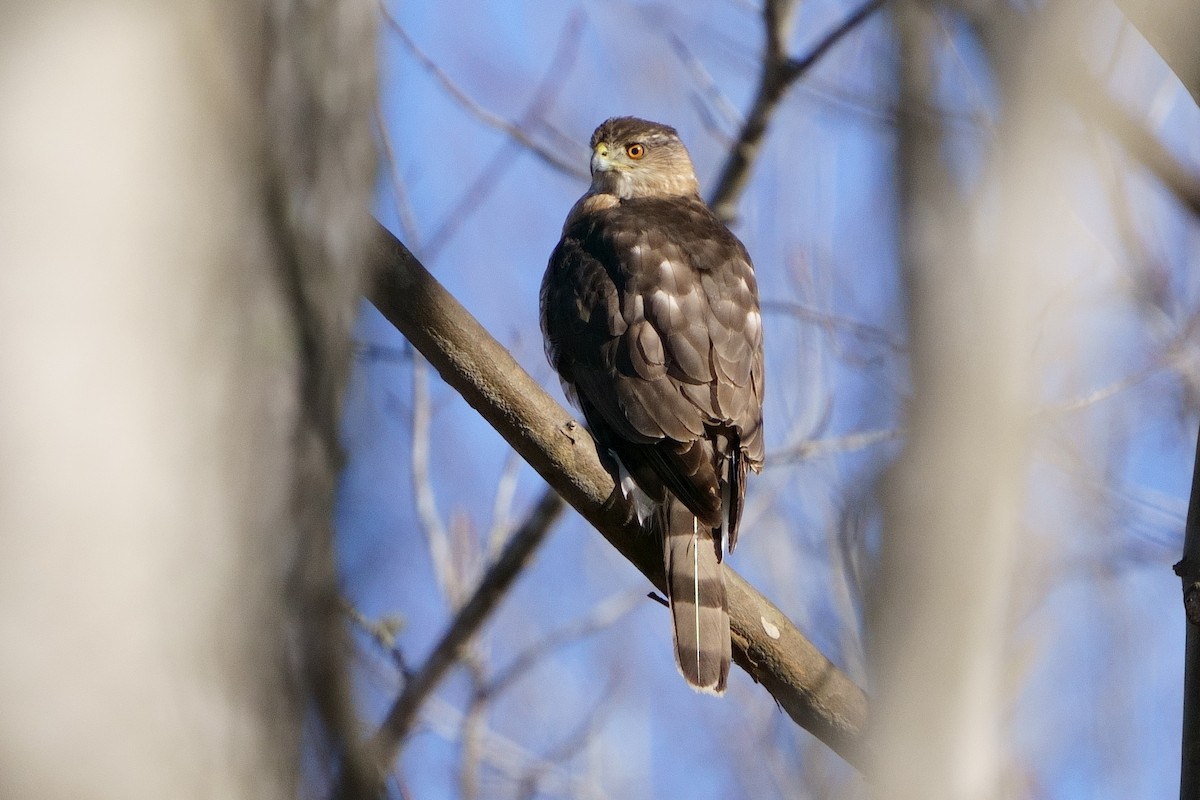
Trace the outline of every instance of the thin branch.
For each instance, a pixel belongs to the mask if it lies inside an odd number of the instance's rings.
[[[412,412],[410,465],[411,479],[418,519],[432,560],[435,576],[440,589],[452,608],[457,608],[462,599],[461,582],[457,580],[452,561],[450,538],[438,511],[429,472],[429,447],[431,416],[426,361],[417,353],[412,359]]]
[[[641,589],[616,595],[596,605],[590,614],[548,635],[520,653],[506,666],[491,677],[484,689],[485,696],[492,697],[504,691],[518,679],[530,673],[537,663],[561,647],[584,639],[610,627],[645,601]]]
[[[881,327],[791,301],[764,300],[761,305],[763,313],[783,313],[819,326],[831,333],[836,330],[843,330],[860,339],[877,341],[898,355],[906,352],[906,344],[902,338]]]
[[[525,143],[514,140],[506,143],[492,157],[462,194],[459,200],[443,216],[443,220],[418,251],[427,262],[433,263],[441,250],[470,218],[500,182],[504,174],[519,161],[514,156]],[[546,67],[545,72],[520,118],[520,122],[513,125],[516,130],[524,131],[526,126],[540,119],[554,106],[579,51],[579,43],[584,27],[585,16],[579,12],[571,15],[565,24],[557,46]]]
[[[510,531],[512,522],[512,511],[520,469],[521,461],[515,453],[509,453],[496,484],[491,517],[492,521],[485,544],[485,557],[490,560],[500,550]]]
[[[1074,412],[1102,402],[1122,392],[1147,380],[1160,370],[1164,369],[1165,365],[1156,359],[1143,369],[1126,376],[1105,386],[1096,389],[1080,397],[1049,405],[1039,409],[1039,414],[1056,414]]]
[[[603,467],[591,438],[444,289],[391,233],[381,227],[369,299],[464,397],[552,487],[661,590],[665,590],[661,552],[643,532],[608,471]],[[726,572],[736,662],[768,691],[791,717],[853,764],[863,764],[866,698],[857,686],[831,663],[773,605],[730,568]],[[348,777],[366,781],[355,785],[344,780],[342,798],[372,796],[370,788],[380,786],[413,722],[420,699],[426,697],[445,671],[463,640],[461,632],[450,631],[405,691],[370,745],[376,775]],[[471,598],[460,617],[475,610],[477,598]]]
[[[886,0],[873,0],[864,4],[854,11],[839,25],[833,29],[806,55],[800,58],[790,60],[788,64],[789,74],[789,79],[794,81],[804,74],[843,38],[868,18],[883,5]]]
[[[539,788],[543,796],[571,798],[575,800],[607,800],[607,796],[596,782],[575,776],[556,758],[537,755],[511,739],[489,729],[481,732],[482,745],[481,754],[485,763],[518,788],[532,773],[542,777]],[[432,731],[453,742],[461,729],[463,712],[435,694],[430,700],[424,715]],[[499,796],[500,792],[490,792],[489,796]]]
[[[769,455],[768,463],[774,465],[804,461],[835,454],[857,451],[885,442],[898,440],[904,436],[904,430],[900,428],[885,429],[857,432],[838,437],[822,439],[809,439]]]
[[[397,636],[404,626],[404,619],[394,616],[386,616],[376,620],[371,619],[344,597],[342,601],[344,611],[353,623],[362,631],[373,639],[379,646],[390,654],[406,681],[411,673],[407,666],[403,654],[397,643]]]
[[[402,178],[390,135],[384,121],[380,102],[377,100],[373,108],[373,122],[381,145],[382,155],[390,177],[390,187],[400,226],[402,236],[419,251],[421,238],[415,214],[412,208],[405,181]]]
[[[458,659],[460,654],[524,568],[564,508],[562,501],[554,493],[547,493],[512,537],[495,563],[489,569],[423,664],[415,671],[388,713],[383,724],[366,748],[371,767],[378,771],[371,775],[352,769],[343,772],[334,796],[347,800],[377,796],[383,785],[383,780],[399,752],[401,743],[411,730],[421,706]]]
[[[460,744],[462,753],[459,779],[460,797],[464,800],[475,800],[479,795],[479,767],[482,756],[482,736],[487,729],[486,720],[488,700],[484,687],[485,676],[478,662],[467,662],[474,688],[460,727]]]
[[[545,163],[558,171],[585,181],[590,180],[590,174],[580,169],[574,161],[566,159],[539,144],[521,127],[482,107],[461,88],[420,48],[390,11],[385,4],[381,2],[381,10],[385,21],[419,62],[466,111],[485,124],[502,132],[527,149]]]
[[[759,82],[751,109],[723,166],[715,188],[708,203],[721,220],[730,222],[736,217],[736,205],[749,180],[752,165],[760,150],[769,123],[786,91],[838,43],[882,6],[887,0],[869,0],[823,37],[805,56],[795,58],[788,57],[785,50],[796,0],[767,0],[763,11],[766,42]]]
[[[532,798],[539,794],[539,786],[545,763],[561,764],[567,762],[586,745],[594,739],[612,706],[609,700],[614,689],[611,681],[597,693],[590,709],[580,716],[580,723],[558,745],[554,746],[541,763],[532,765],[518,785],[517,798]]]
[[[727,147],[733,144],[732,138],[724,131],[737,125],[740,115],[734,106],[700,60],[691,51],[681,37],[670,33],[668,40],[680,61],[699,88],[697,105],[703,120],[711,133]]]

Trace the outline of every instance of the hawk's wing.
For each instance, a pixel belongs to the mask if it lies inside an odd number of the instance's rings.
[[[613,449],[644,491],[660,500],[664,485],[709,526],[721,526],[722,506],[730,518],[730,544],[735,540],[746,466],[758,469],[764,457],[761,431],[763,384],[762,331],[753,269],[743,246],[697,198],[626,200],[614,207],[581,214],[568,221],[541,286],[541,312],[548,356],[602,444]],[[733,489],[726,505],[721,498],[725,488]]]

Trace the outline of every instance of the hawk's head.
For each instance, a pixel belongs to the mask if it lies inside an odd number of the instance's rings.
[[[607,120],[596,129],[591,138],[591,169],[592,179],[591,194],[614,194],[622,199],[687,195],[698,195],[698,184],[690,157],[674,128],[634,117],[615,117]]]

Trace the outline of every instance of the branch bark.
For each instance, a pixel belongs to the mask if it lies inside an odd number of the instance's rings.
[[[380,226],[369,299],[454,387],[557,492],[663,592],[662,554],[649,537],[645,536],[606,468],[602,465],[590,435],[536,383],[390,232]],[[866,722],[866,698],[862,691],[815,648],[775,606],[732,570],[726,568],[735,660],[755,681],[762,684],[794,721],[814,734],[853,765],[861,767],[865,756],[862,740]],[[372,760],[375,771],[353,797],[372,797],[398,754],[406,727],[385,725],[372,741]]]

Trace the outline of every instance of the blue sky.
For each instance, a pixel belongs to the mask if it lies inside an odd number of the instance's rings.
[[[1195,363],[1199,345],[1185,323],[1200,305],[1197,227],[1150,178],[1098,135],[1067,119],[1080,132],[1077,177],[1065,199],[1079,225],[1057,295],[1048,299],[1038,395],[1050,406],[1077,399],[1157,364],[1167,342],[1178,359],[1101,401],[1049,415],[1033,466],[1007,652],[1012,685],[1006,760],[1015,798],[1167,798],[1175,792],[1183,625],[1170,564],[1178,558],[1196,421],[1196,395],[1177,367]],[[738,671],[723,702],[694,696],[674,673],[666,614],[654,603],[635,599],[650,587],[593,530],[568,514],[487,628],[476,653],[483,672],[491,675],[553,631],[579,623],[601,607],[623,611],[600,632],[556,648],[500,696],[486,714],[479,797],[515,797],[518,773],[543,775],[539,797],[855,797],[863,790],[848,768],[789,720]],[[907,383],[895,237],[893,91],[896,57],[886,16],[877,16],[848,38],[789,94],[777,115],[734,226],[755,260],[766,308],[768,453],[781,453],[797,443],[900,428]],[[589,132],[608,115],[635,114],[675,125],[690,148],[703,186],[710,187],[756,81],[761,26],[755,4],[733,0],[642,3],[452,1],[388,5],[405,34],[479,110],[519,125],[540,146],[585,171]],[[561,399],[537,330],[537,287],[564,217],[586,182],[550,165],[455,99],[408,43],[385,24],[381,33],[382,123],[395,161],[382,165],[376,213],[526,369]],[[450,617],[450,602],[438,583],[413,488],[414,367],[403,339],[365,303],[355,333],[362,347],[347,397],[343,436],[350,457],[338,500],[339,551],[347,595],[366,616],[401,618],[400,646],[411,664],[419,663]],[[731,563],[776,602],[828,656],[864,683],[858,575],[879,525],[872,484],[903,442],[893,437],[869,447],[772,467],[751,485],[745,537]],[[467,585],[485,556],[497,513],[518,522],[543,485],[468,406],[426,369],[432,429],[428,465],[433,506]],[[1200,114],[1150,49],[1108,8],[1080,38],[1118,97],[1193,171],[1200,171]],[[964,28],[948,23],[938,60],[940,100],[951,121],[946,155],[967,194],[978,191],[998,104],[984,56]],[[459,797],[463,757],[460,719],[472,686],[459,672],[439,692],[397,770],[412,798]],[[378,713],[400,685],[392,662],[363,637],[359,684],[365,714]],[[798,54],[844,16],[851,4],[802,2],[791,50]],[[1118,210],[1097,177],[1103,167],[1116,170],[1140,248],[1135,257],[1114,232]],[[1147,274],[1165,288],[1166,308],[1145,301]]]

